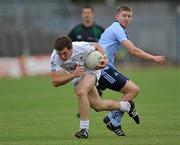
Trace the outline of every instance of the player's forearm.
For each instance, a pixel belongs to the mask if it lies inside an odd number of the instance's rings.
[[[62,77],[57,77],[52,80],[52,82],[53,86],[57,87],[60,86],[61,86],[69,82],[74,79],[74,76],[70,74]]]
[[[130,40],[126,40],[122,42],[122,46],[128,49],[128,52],[132,55],[142,59],[149,60],[153,60],[154,62],[154,56],[150,54],[145,52],[139,48],[137,48]]]
[[[142,50],[138,48],[135,49],[129,53],[132,55],[145,60],[149,60],[153,61],[154,56],[150,54],[145,52]]]

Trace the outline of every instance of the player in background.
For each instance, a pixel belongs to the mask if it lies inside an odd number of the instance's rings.
[[[87,4],[88,5],[84,5],[81,12],[82,22],[83,23],[79,24],[72,29],[68,35],[71,39],[73,41],[78,41],[93,42],[97,42],[100,38],[101,34],[104,32],[104,28],[103,28],[95,23],[94,19],[95,15],[93,7],[91,5]],[[102,93],[99,89],[98,91],[98,92],[101,97]],[[80,115],[79,113],[78,113],[77,114],[78,119]]]
[[[99,43],[104,49],[109,60],[109,64],[102,70],[100,79],[98,80],[99,84],[98,88],[104,91],[107,87],[108,88],[112,90],[120,92],[124,95],[120,98],[121,101],[125,101],[134,100],[134,99],[137,95],[140,89],[139,88],[132,80],[130,80],[125,76],[117,71],[114,65],[114,61],[116,53],[117,53],[121,46],[122,46],[127,49],[127,50],[131,56],[132,55],[145,60],[153,61],[157,63],[164,64],[165,62],[165,57],[162,55],[152,55],[148,53],[145,52],[139,48],[134,45],[128,38],[126,30],[132,19],[133,13],[132,7],[127,5],[123,5],[119,7],[118,7],[116,11],[115,17],[115,21],[107,28],[101,36]],[[109,129],[115,133],[119,136],[125,136],[125,133],[122,131],[121,126],[121,119],[123,116],[124,112],[116,110],[117,111],[112,111],[104,117],[103,121]],[[139,120],[135,120],[137,124],[139,124]],[[136,116],[136,113],[132,114]]]
[[[52,84],[56,87],[61,86],[71,81],[73,82],[77,96],[79,104],[80,116],[80,130],[74,134],[78,138],[88,138],[89,122],[89,111],[90,107],[97,111],[106,111],[119,110],[127,112],[132,116],[135,112],[136,114],[134,104],[132,101],[122,101],[104,100],[100,98],[96,88],[96,84],[100,76],[100,69],[104,68],[108,64],[108,60],[105,56],[101,63],[96,66],[96,70],[92,70],[88,69],[85,65],[85,60],[88,54],[92,51],[96,50],[104,54],[103,50],[97,43],[79,42],[72,42],[70,38],[62,36],[56,39],[54,46],[54,49],[51,56],[51,70]],[[134,119],[138,118],[138,116],[131,117]]]
[[[81,15],[82,19],[82,24],[78,24],[78,25],[74,27],[68,35],[70,37],[72,41],[78,41],[93,42],[97,42],[99,39],[101,35],[104,31],[104,30],[105,29],[100,26],[96,24],[95,25],[94,17],[95,13],[94,15],[94,10],[92,6],[90,5],[85,5],[82,9]]]

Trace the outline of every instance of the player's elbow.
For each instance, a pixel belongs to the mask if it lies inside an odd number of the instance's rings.
[[[52,80],[52,84],[54,87],[58,87],[59,85],[56,80]]]
[[[54,87],[58,87],[58,85],[56,83],[52,82],[52,84]]]

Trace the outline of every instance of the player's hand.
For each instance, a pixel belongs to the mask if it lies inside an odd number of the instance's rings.
[[[73,77],[76,77],[83,76],[85,73],[84,67],[83,67],[78,64],[77,64],[76,68],[73,72],[72,70],[72,73],[71,73]]]
[[[161,64],[165,64],[165,56],[161,55],[162,56],[156,55],[158,56],[154,56],[153,60],[155,60],[153,61]]]
[[[100,62],[100,63],[96,65],[95,69],[102,69],[108,64],[108,60],[105,56]]]

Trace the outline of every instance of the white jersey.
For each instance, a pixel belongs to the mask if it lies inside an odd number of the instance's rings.
[[[93,74],[95,75],[97,80],[99,79],[100,75],[100,70],[92,70],[88,69],[85,65],[85,60],[87,56],[90,52],[94,51],[95,49],[92,43],[84,42],[73,42],[72,45],[72,53],[71,57],[67,60],[65,61],[61,60],[55,49],[53,51],[51,55],[51,72],[54,72],[64,70],[68,72],[74,71],[78,63],[81,67],[82,65],[85,69],[85,72],[88,73]],[[82,78],[80,77],[76,77],[78,78],[73,79],[74,84],[76,84],[76,81],[78,81]]]

